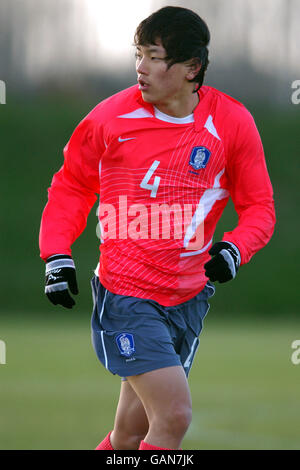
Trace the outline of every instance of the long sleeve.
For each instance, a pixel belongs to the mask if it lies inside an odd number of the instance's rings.
[[[235,209],[238,215],[238,226],[232,231],[224,233],[223,240],[232,242],[238,247],[241,254],[241,264],[247,263],[253,255],[267,244],[273,234],[275,223],[275,214],[273,196],[273,191],[266,165],[263,147],[261,141],[259,134],[251,114],[244,108],[241,121],[237,127],[233,145],[229,151],[227,170],[230,182],[230,194],[234,204]]]
[[[48,201],[43,212],[41,223],[39,239],[41,259],[46,260],[50,255],[58,253],[71,255],[71,246],[85,229],[88,215],[97,198],[99,191],[99,164],[103,150],[100,128],[94,120],[88,115],[77,127],[64,149],[64,163],[60,170],[54,175],[51,186],[48,190]]]

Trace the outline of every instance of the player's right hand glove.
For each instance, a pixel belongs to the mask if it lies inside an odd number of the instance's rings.
[[[78,289],[76,277],[75,265],[73,259],[67,255],[53,255],[47,259],[46,266],[45,293],[50,301],[55,305],[59,304],[70,309],[75,305],[75,302],[69,293],[69,289],[74,295],[78,295]]]

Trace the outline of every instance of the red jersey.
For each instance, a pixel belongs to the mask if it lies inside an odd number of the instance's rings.
[[[238,216],[238,226],[225,234],[222,240],[234,243],[240,251],[242,264],[247,263],[253,255],[269,241],[274,230],[275,218],[272,188],[266,166],[262,144],[252,116],[242,104],[214,88],[202,86],[199,91],[199,103],[192,115],[182,119],[165,115],[149,103],[144,102],[137,86],[133,86],[101,102],[78,125],[64,150],[64,165],[54,176],[49,192],[48,202],[43,213],[40,234],[41,257],[45,260],[52,254],[71,254],[71,245],[85,228],[88,215],[99,194],[99,215],[102,237],[100,261],[97,270],[101,283],[110,291],[117,294],[152,299],[166,306],[177,305],[193,297],[202,290],[207,281],[203,266],[210,258],[208,251],[211,246],[216,225],[231,196]]]

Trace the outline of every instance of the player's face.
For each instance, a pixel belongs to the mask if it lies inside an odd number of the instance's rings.
[[[176,63],[169,68],[165,60],[166,56],[166,51],[159,41],[156,45],[142,46],[137,46],[136,51],[136,69],[138,82],[144,101],[154,104],[162,111],[175,101],[179,102],[184,101],[186,97],[191,95],[191,84],[188,80],[191,71],[187,64],[181,63]]]

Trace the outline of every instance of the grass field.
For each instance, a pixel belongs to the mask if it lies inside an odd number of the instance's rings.
[[[52,317],[42,312],[35,316],[14,314],[1,320],[0,339],[6,342],[7,363],[0,366],[0,449],[93,449],[112,427],[114,412],[117,401],[120,383],[119,378],[110,374],[98,363],[90,342],[89,314],[85,313],[82,317],[69,315],[70,321],[56,311]],[[193,399],[194,418],[183,444],[184,449],[300,449],[299,405],[300,387],[300,365],[293,365],[291,361],[291,344],[294,339],[300,339],[300,323],[290,319],[285,323],[283,319],[274,321],[246,318],[238,323],[236,319],[227,322],[214,312],[210,312],[206,320],[198,352],[189,378]]]

